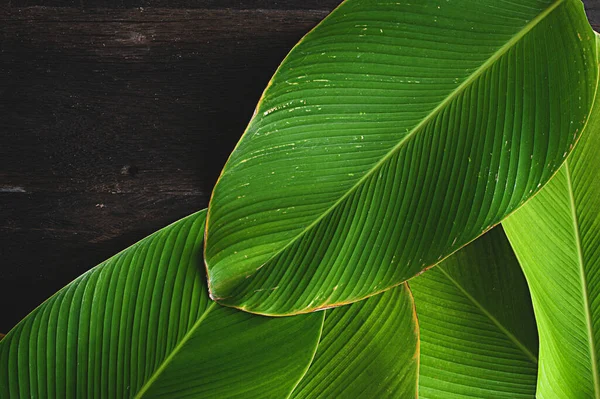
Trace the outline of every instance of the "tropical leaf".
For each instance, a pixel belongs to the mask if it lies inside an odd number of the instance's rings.
[[[421,365],[419,381],[419,397],[424,399],[473,398],[535,398],[536,386],[538,342],[533,310],[526,281],[503,230],[498,226],[444,261],[440,265],[409,281],[414,297],[419,320],[421,343]]]
[[[327,311],[321,341],[314,361],[309,370],[292,395],[293,399],[308,398],[415,398],[417,393],[419,353],[418,328],[413,300],[408,287],[404,284],[385,293],[354,304]]]
[[[551,181],[541,192],[504,222],[507,234],[521,264],[530,286],[540,337],[540,363],[538,381],[538,398],[600,398],[600,375],[599,371],[600,345],[600,180],[597,175],[600,168],[600,102],[597,98],[588,126],[579,143],[565,164]]]
[[[0,341],[0,398],[124,398],[128,397],[279,398],[286,397],[305,373],[315,353],[325,315],[317,313],[289,318],[266,318],[223,307],[208,299],[201,254],[205,210],[181,220],[148,237],[81,276],[36,309]]]
[[[595,39],[579,0],[540,0],[504,1],[493,0],[413,1],[347,0],[299,43],[286,58],[268,86],[247,129],[227,163],[213,193],[208,212],[205,254],[212,297],[224,304],[260,314],[294,314],[356,301],[395,286],[448,256],[501,221],[544,185],[561,165],[584,126],[593,101],[597,80]]]

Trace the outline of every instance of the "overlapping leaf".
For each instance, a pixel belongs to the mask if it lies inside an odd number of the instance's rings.
[[[538,382],[538,398],[600,398],[600,177],[600,102],[597,98],[589,123],[579,143],[565,164],[547,186],[528,203],[505,221],[504,225],[512,245],[521,263],[530,287],[540,335],[540,364]]]
[[[406,284],[385,293],[354,304],[327,311],[321,341],[315,358],[309,370],[292,395],[293,399],[312,398],[415,398],[417,393],[419,353],[418,328],[412,297]]]
[[[143,240],[88,272],[57,293],[28,316],[0,341],[0,398],[126,398],[130,397],[281,398],[289,394],[308,368],[316,350],[324,316],[318,313],[290,318],[266,318],[223,307],[211,301],[208,297],[201,255],[202,237],[205,215],[204,211],[183,219]]]
[[[593,101],[597,78],[595,39],[579,0],[543,0],[501,1],[495,0],[411,1],[347,0],[296,46],[281,65],[259,103],[255,115],[225,167],[209,206],[205,249],[211,295],[223,304],[262,314],[292,314],[352,302],[394,286],[443,259],[503,219],[537,191],[561,165],[582,130]]]
[[[409,281],[413,293],[419,320],[421,343],[421,364],[419,382],[419,397],[425,399],[470,398],[534,398],[536,390],[537,360],[538,342],[535,321],[527,284],[509,243],[501,228],[496,227],[431,270]]]

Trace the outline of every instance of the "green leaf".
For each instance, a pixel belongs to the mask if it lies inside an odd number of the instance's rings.
[[[419,381],[419,397],[431,399],[466,398],[534,398],[536,389],[537,359],[538,344],[536,325],[528,289],[525,279],[505,234],[500,227],[496,227],[434,268],[409,281],[414,296],[419,322],[421,341],[421,365]]]
[[[79,277],[35,310],[0,341],[0,398],[124,398],[128,397],[279,398],[286,397],[305,373],[315,353],[325,315],[318,313],[289,318],[266,318],[223,307],[208,299],[201,254],[205,210],[181,220],[148,237]]]
[[[597,175],[600,168],[600,101],[597,99],[587,127],[579,143],[565,164],[547,186],[533,199],[503,222],[507,234],[521,264],[530,287],[540,336],[540,366],[538,380],[538,398],[600,398],[600,198],[600,180]]]
[[[593,101],[597,80],[595,39],[579,0],[528,0],[505,2],[494,0],[413,1],[347,0],[299,43],[286,58],[268,86],[247,129],[227,163],[213,193],[208,212],[205,252],[211,296],[223,304],[262,314],[293,314],[353,302],[395,286],[448,256],[501,221],[543,186],[561,165],[584,126]]]
[[[385,293],[354,304],[327,311],[321,341],[315,358],[308,372],[291,396],[295,399],[306,398],[415,398],[417,391],[419,352],[419,335],[413,301],[408,287],[404,284]]]

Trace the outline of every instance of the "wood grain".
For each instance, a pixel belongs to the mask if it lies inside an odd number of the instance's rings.
[[[0,302],[5,304],[0,314],[0,331],[6,331],[55,291],[86,270],[157,229],[207,205],[209,194],[229,153],[240,136],[265,85],[287,51],[336,4],[321,10],[270,7],[263,9],[217,8],[214,2],[206,2],[207,8],[182,9],[164,8],[104,8],[38,7],[29,2],[15,2],[0,11]]]
[[[79,274],[159,228],[207,205],[209,193],[228,155],[242,133],[269,78],[290,48],[312,27],[333,9],[341,0],[28,0],[0,1],[0,303],[6,304],[0,313],[0,331],[6,332],[32,309]],[[600,6],[596,0],[585,0],[590,19],[597,28],[600,24]]]

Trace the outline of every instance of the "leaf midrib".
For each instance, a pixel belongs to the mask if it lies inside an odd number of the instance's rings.
[[[526,356],[530,360],[536,365],[538,364],[538,359],[518,338],[505,327],[488,311],[483,307],[480,302],[471,295],[463,288],[461,284],[454,279],[446,272],[442,266],[438,266],[439,270],[453,283],[464,296],[468,299],[486,316],[492,321],[494,325],[512,341]]]
[[[196,331],[212,310],[217,305],[216,302],[212,302],[206,309],[190,329],[173,349],[169,355],[164,360],[161,364],[144,384],[135,396],[135,399],[140,399],[158,378],[171,362],[173,359]]]
[[[587,280],[585,272],[583,252],[581,242],[579,223],[577,214],[570,170],[568,160],[564,164],[566,175],[573,226],[575,237],[575,243],[577,248],[579,272],[580,276],[584,306],[584,310],[588,335],[588,343],[590,347],[590,358],[592,369],[594,386],[595,398],[600,399],[600,382],[598,372],[598,361],[596,353],[596,346],[594,340],[594,335],[590,305],[589,300],[589,294]]]
[[[450,103],[462,93],[497,61],[546,17],[559,6],[567,0],[557,0],[546,9],[528,23],[470,75],[455,89],[435,108],[389,151],[351,187],[337,200],[279,250],[272,255],[250,274],[246,276],[246,279],[253,276],[259,270],[269,262],[284,252],[314,227],[329,214],[335,210],[340,204],[363,184],[367,179],[373,175],[409,140],[421,130],[440,113]],[[209,290],[211,293],[211,298],[214,293],[209,280]],[[208,222],[207,224],[207,234],[208,232]],[[210,220],[208,216],[206,220]],[[218,300],[222,298],[214,298]]]

